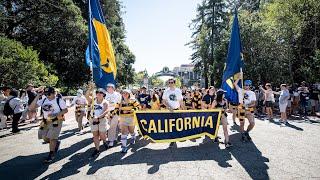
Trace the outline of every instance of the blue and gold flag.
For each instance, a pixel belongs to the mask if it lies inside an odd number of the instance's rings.
[[[222,80],[222,87],[226,92],[226,99],[230,102],[235,104],[239,104],[238,95],[236,89],[233,84],[234,82],[238,77],[240,73],[240,68],[244,67],[243,66],[243,58],[241,42],[240,35],[240,31],[238,21],[237,12],[235,12],[232,28],[231,36],[229,44],[227,59],[225,66],[225,68]],[[239,81],[239,87],[241,87],[241,83]]]
[[[113,48],[108,30],[106,26],[104,17],[98,0],[89,0],[89,41],[89,45],[86,51],[86,63],[88,64],[92,61],[93,71],[93,77],[96,85],[101,88],[105,88],[108,83],[112,83],[115,84],[115,80],[117,72],[116,62]]]

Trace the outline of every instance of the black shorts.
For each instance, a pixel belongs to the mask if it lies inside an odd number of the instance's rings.
[[[273,108],[273,102],[271,101],[266,101],[265,106],[271,108]]]

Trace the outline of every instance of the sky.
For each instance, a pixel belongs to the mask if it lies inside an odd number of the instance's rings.
[[[196,13],[197,4],[201,2],[201,0],[122,0],[124,8],[123,11],[125,12],[123,16],[126,30],[126,41],[130,49],[136,55],[136,61],[134,65],[136,72],[147,70],[149,74],[152,74],[161,71],[166,65],[171,70],[175,67],[179,66],[182,64],[187,64],[191,63],[190,56],[193,53],[190,47],[184,45],[191,40],[191,36],[192,32],[188,26],[195,17]]]

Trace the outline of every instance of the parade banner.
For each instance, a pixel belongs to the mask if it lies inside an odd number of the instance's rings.
[[[154,142],[174,142],[187,140],[200,137],[206,135],[213,139],[216,137],[219,127],[221,114],[221,110],[217,109],[211,110],[178,110],[173,112],[167,111],[139,111],[135,113],[135,119],[138,126],[140,135],[147,139],[150,139]]]

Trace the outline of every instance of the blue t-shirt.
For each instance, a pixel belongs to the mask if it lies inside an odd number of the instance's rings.
[[[138,100],[141,105],[148,105],[151,99],[150,95],[146,94],[139,94],[138,99]]]

